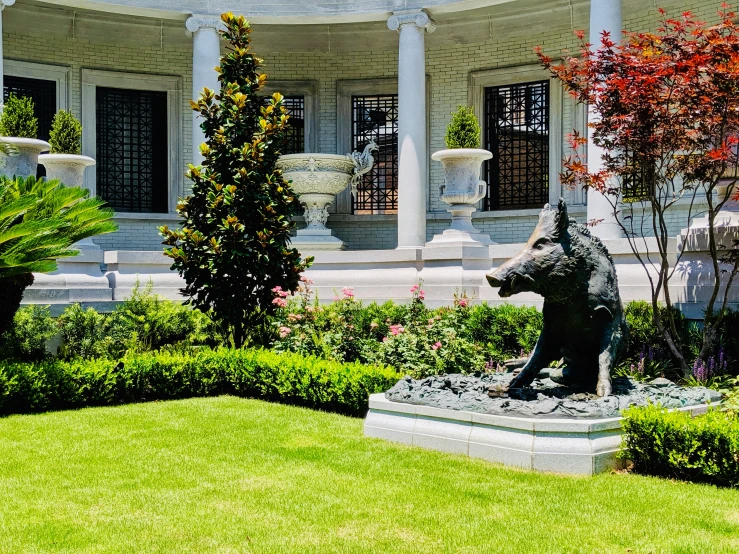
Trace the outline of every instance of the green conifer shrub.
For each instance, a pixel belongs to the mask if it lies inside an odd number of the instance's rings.
[[[81,149],[82,125],[70,111],[60,110],[53,118],[49,141],[51,148],[51,153],[62,154],[81,154]]]
[[[452,114],[452,118],[447,128],[445,139],[446,146],[450,149],[468,148],[475,149],[480,148],[481,140],[481,127],[472,109],[465,106],[459,105],[457,111]]]
[[[226,28],[221,34],[231,47],[222,58],[219,72],[220,92],[205,89],[191,107],[202,116],[206,142],[199,147],[205,159],[201,167],[190,166],[188,176],[193,182],[192,193],[177,206],[183,224],[180,230],[160,229],[168,255],[173,259],[173,267],[186,281],[184,292],[189,298],[188,302],[202,311],[210,311],[232,338],[235,346],[240,347],[247,341],[261,343],[267,342],[267,317],[275,311],[273,287],[292,292],[297,289],[301,273],[311,260],[302,261],[299,252],[289,246],[292,217],[296,212],[295,196],[276,165],[288,118],[280,93],[275,93],[267,103],[259,97],[267,76],[259,71],[263,61],[250,51],[250,24],[242,17],[228,13],[221,16]]]
[[[38,128],[38,121],[34,114],[34,104],[31,98],[27,97],[19,97],[14,94],[10,94],[4,106],[0,120],[0,135],[7,137],[32,138],[33,139],[37,138]]]

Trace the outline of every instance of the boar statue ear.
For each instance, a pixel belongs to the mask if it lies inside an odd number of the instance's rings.
[[[539,215],[540,221],[546,214],[551,212],[551,207],[549,203],[546,203],[543,207],[542,211],[540,213],[540,217]]]
[[[569,225],[569,221],[566,204],[563,198],[560,198],[558,202],[557,213],[555,216],[555,220],[557,225],[557,230],[560,232],[565,232]]]

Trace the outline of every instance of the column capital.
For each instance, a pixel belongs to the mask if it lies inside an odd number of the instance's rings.
[[[406,25],[415,25],[426,30],[426,31],[430,33],[434,31],[436,27],[435,23],[424,10],[404,10],[393,12],[392,16],[388,19],[387,25],[390,30],[400,30],[400,28]]]
[[[7,6],[11,6],[15,4],[16,0],[0,0],[0,11],[1,11]]]
[[[212,29],[216,31],[225,30],[225,26],[220,18],[216,16],[193,14],[186,21],[185,25],[188,33],[195,33],[204,28]],[[5,0],[0,0],[1,1],[7,1]]]

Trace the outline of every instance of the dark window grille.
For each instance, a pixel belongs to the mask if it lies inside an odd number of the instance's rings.
[[[493,158],[485,164],[485,175],[488,186],[484,206],[485,210],[540,208],[549,200],[549,80],[529,83],[485,88],[485,148],[493,152]]]
[[[97,181],[98,193],[113,209],[124,212],[167,212],[168,165],[167,98],[166,92],[157,92],[97,87],[96,100]]]
[[[38,121],[38,138],[45,141],[49,140],[52,121],[57,109],[56,82],[51,80],[9,76],[4,76],[3,100],[7,101],[10,94],[14,94],[18,97],[30,97],[34,103],[34,114]]]
[[[285,133],[284,144],[281,149],[283,154],[288,154],[303,153],[305,150],[305,100],[304,96],[285,96],[283,99],[283,105],[286,109],[290,117],[288,121],[288,127]]]
[[[638,202],[647,199],[650,195],[650,187],[647,183],[647,176],[644,171],[642,164],[638,162],[633,152],[626,151],[626,157],[628,161],[630,172],[623,175],[622,182],[622,189],[621,191],[624,202]]]
[[[374,165],[371,171],[364,175],[358,185],[358,192],[352,206],[354,214],[397,213],[398,177],[398,105],[397,95],[373,95],[369,96],[352,96],[352,150],[360,151],[373,139],[380,149],[373,153]]]

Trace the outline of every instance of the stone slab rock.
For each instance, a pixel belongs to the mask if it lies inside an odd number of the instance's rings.
[[[416,380],[406,376],[384,394],[389,401],[471,412],[541,418],[606,418],[621,416],[621,411],[631,406],[643,406],[649,403],[658,403],[667,408],[674,408],[720,402],[721,394],[716,391],[702,387],[681,387],[666,379],[659,378],[649,382],[641,383],[625,377],[613,378],[613,394],[604,398],[559,384],[550,378],[554,375],[544,370],[531,386],[511,392],[510,396],[497,395],[490,397],[488,390],[504,390],[515,375],[508,373],[476,374],[467,375],[457,374],[434,376]]]

